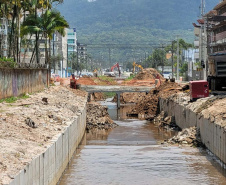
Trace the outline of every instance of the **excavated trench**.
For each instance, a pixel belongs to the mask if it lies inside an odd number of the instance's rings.
[[[89,130],[84,139],[61,181],[59,185],[78,184],[127,184],[141,184],[139,185],[148,184],[224,184],[226,179],[226,172],[215,159],[214,156],[210,155],[205,149],[190,147],[186,145],[175,146],[169,145],[165,141],[176,135],[177,131],[160,127],[145,119],[141,120],[128,117],[128,112],[134,109],[135,105],[126,105],[118,109],[115,103],[106,100],[101,102],[101,105],[107,106],[109,115],[118,126],[113,129],[101,129]]]

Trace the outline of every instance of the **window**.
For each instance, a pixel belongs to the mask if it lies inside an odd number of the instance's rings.
[[[76,35],[73,33],[68,33],[68,35]]]
[[[75,40],[73,39],[68,39],[68,44],[74,44],[75,42]]]

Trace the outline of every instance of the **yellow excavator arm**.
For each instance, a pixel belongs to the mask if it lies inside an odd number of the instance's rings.
[[[143,67],[141,65],[137,64],[134,62],[133,63],[133,74],[135,71],[135,67],[137,67],[141,69],[141,71],[143,71]]]

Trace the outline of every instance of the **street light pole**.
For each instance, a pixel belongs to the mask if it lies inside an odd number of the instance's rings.
[[[68,76],[68,43],[67,45],[67,57],[66,70],[66,79]]]
[[[78,56],[79,58],[78,54],[79,52],[78,51],[78,47],[79,43],[77,41],[77,68],[76,66],[77,70],[76,68],[77,72],[77,76],[78,74],[78,68],[79,70],[78,63]]]
[[[179,38],[177,35],[177,80],[179,80]]]
[[[174,54],[173,56],[174,52],[174,44],[173,46],[174,42],[173,40],[172,42],[172,46],[171,50],[172,54],[172,80],[174,77],[173,71],[174,59]]]

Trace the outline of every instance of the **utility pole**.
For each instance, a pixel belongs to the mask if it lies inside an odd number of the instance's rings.
[[[66,68],[66,79],[68,76],[68,43],[67,45],[67,61],[66,65],[67,63]]]
[[[179,38],[177,35],[177,80],[179,80]]]
[[[201,0],[201,17],[204,21],[204,24],[201,24],[200,33],[200,55],[201,65],[203,69],[203,79],[206,80],[207,78],[206,62],[207,60],[207,49],[206,45],[207,43],[206,34],[207,36],[206,27],[206,22],[204,18],[205,8],[205,0]]]
[[[174,77],[173,71],[174,59],[174,44],[173,46],[174,42],[173,40],[172,42],[171,52],[172,54],[172,65],[171,63],[172,71],[172,80]]]
[[[111,68],[111,49],[109,47],[109,65]]]
[[[78,54],[79,54],[78,50],[78,46],[81,44],[77,42],[77,67],[76,68],[77,72],[77,76],[79,74],[78,71],[79,69],[78,62],[79,58],[78,60],[79,56]]]
[[[162,76],[164,72],[164,52],[163,47],[164,49],[163,45],[163,43],[161,49],[162,47]]]

